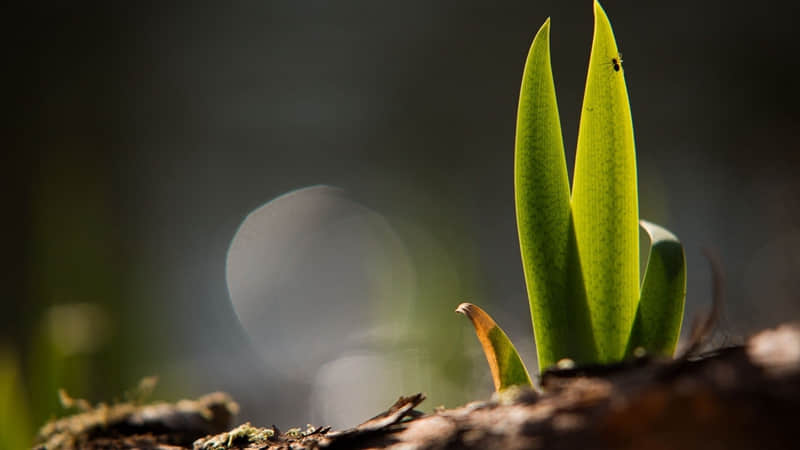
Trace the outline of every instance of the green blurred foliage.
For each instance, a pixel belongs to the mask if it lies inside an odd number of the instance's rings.
[[[18,356],[7,346],[0,343],[0,448],[7,449],[16,449],[29,448],[32,441],[32,419],[31,410],[28,399],[28,388],[23,381]]]
[[[108,162],[89,146],[89,150],[65,152],[45,151],[35,165],[28,200],[30,210],[29,239],[23,242],[28,255],[23,260],[27,283],[14,306],[23,331],[9,339],[16,352],[6,351],[2,369],[13,383],[2,387],[12,386],[14,395],[7,398],[5,407],[17,412],[12,418],[25,426],[10,426],[15,442],[32,442],[32,429],[63,413],[58,397],[58,390],[63,388],[73,396],[94,399],[109,399],[131,381],[118,376],[126,367],[116,365],[119,352],[126,352],[126,344],[118,339],[121,329],[115,315],[120,312],[122,281],[125,269],[119,250],[120,239],[108,187],[108,171],[99,169]],[[15,445],[1,448],[25,448]]]

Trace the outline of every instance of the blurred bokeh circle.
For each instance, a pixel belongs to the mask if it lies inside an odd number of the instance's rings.
[[[387,221],[379,214],[352,200],[341,189],[320,185],[296,190],[271,200],[248,215],[234,236],[227,255],[226,274],[229,293],[236,314],[262,356],[291,377],[311,377],[316,369],[348,348],[358,344],[359,337],[369,332],[369,325],[381,322],[375,317],[381,306],[393,301],[397,294],[413,289],[413,277],[409,260],[402,243]],[[392,306],[397,312],[407,308],[408,302],[398,302]]]

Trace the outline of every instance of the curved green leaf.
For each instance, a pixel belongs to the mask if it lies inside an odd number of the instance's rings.
[[[628,346],[629,355],[639,347],[644,348],[647,353],[670,357],[673,355],[679,336],[682,322],[686,289],[686,261],[683,247],[675,235],[664,228],[641,219],[641,227],[648,233],[651,242],[650,253],[645,271],[637,313]]]
[[[611,26],[603,9],[594,2],[595,26],[579,131],[572,196],[572,208],[575,228],[597,351],[598,362],[618,361],[624,356],[639,297],[638,202],[634,142],[631,114],[621,61]]]
[[[471,320],[490,367],[496,391],[500,392],[512,386],[532,386],[529,374],[517,351],[505,333],[484,310],[473,304],[463,303],[457,307],[456,312],[463,314]]]
[[[594,353],[591,329],[577,254],[570,210],[568,176],[550,59],[549,40],[550,22],[548,18],[535,36],[525,63],[518,108],[515,151],[515,190],[516,212],[521,252],[533,324],[540,371],[562,358],[571,358],[578,361],[590,361]]]

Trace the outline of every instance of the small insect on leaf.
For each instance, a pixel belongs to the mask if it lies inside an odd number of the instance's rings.
[[[463,314],[471,320],[490,367],[496,391],[500,392],[512,386],[533,386],[527,370],[513,345],[505,333],[484,310],[473,304],[463,303],[457,307],[456,312]]]
[[[603,65],[612,67],[615,72],[619,72],[622,68],[623,59],[622,58],[622,54],[623,53],[619,52],[616,57],[612,57],[610,61],[608,62],[603,63]]]
[[[620,54],[619,52],[618,57],[612,58],[611,64],[612,64],[614,71],[618,72],[621,70],[623,61],[621,52]]]

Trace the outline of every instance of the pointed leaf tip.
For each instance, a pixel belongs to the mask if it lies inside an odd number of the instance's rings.
[[[457,313],[463,314],[471,320],[490,367],[495,388],[499,392],[512,386],[532,386],[529,374],[515,348],[505,333],[483,309],[471,303],[461,303],[456,310]]]
[[[455,311],[457,313],[463,314],[464,315],[469,316],[472,310],[472,304],[465,302],[460,304],[459,304]]]
[[[593,10],[596,17],[599,13],[600,14],[606,15],[604,9],[600,3],[599,0],[595,0],[593,4]]]

